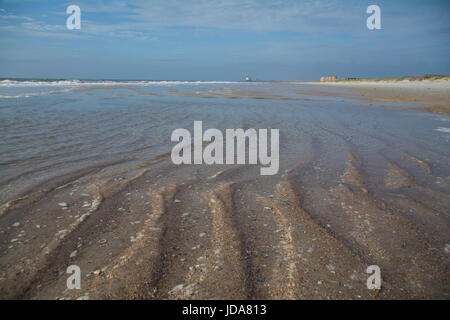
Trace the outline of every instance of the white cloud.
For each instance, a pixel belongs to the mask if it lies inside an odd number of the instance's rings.
[[[146,1],[142,0],[131,0],[130,4],[137,7],[126,11],[133,19],[154,27],[177,26],[224,29],[231,29],[251,31],[282,31],[305,32],[309,31],[347,27],[354,21],[364,17],[365,12],[361,11],[358,16],[359,8],[339,5],[334,1],[291,1],[231,0],[195,0],[189,1],[167,0]]]
[[[85,37],[107,36],[133,39],[138,40],[155,40],[154,34],[162,33],[164,28],[179,27],[185,27],[192,28],[196,33],[200,30],[226,30],[262,33],[284,31],[317,35],[338,34],[344,34],[356,36],[366,35],[365,22],[367,16],[365,4],[359,0],[353,2],[330,0],[307,0],[303,1],[295,0],[189,0],[133,0],[125,1],[117,0],[113,1],[89,0],[90,1],[78,1],[82,11],[82,29],[77,33]],[[403,15],[397,12],[395,16],[395,21],[390,22],[388,14],[382,25],[389,27],[389,35],[393,35],[417,33],[427,34],[429,30],[430,14],[420,18],[422,22],[423,28],[411,28],[411,15]],[[53,26],[24,16],[8,14],[0,16],[0,21],[5,20],[16,21],[25,20],[31,24],[15,24],[19,32],[33,31],[34,35],[41,33],[45,36],[54,31],[59,36],[68,33],[63,26]],[[91,20],[103,14],[102,22]],[[57,14],[65,14],[64,9]]]
[[[29,17],[25,16],[20,16],[8,14],[4,15],[0,15],[0,19],[9,20],[23,20],[32,21],[33,19]],[[5,12],[7,11],[3,11],[1,12]]]

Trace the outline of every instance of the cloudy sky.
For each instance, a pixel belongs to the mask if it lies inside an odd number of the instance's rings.
[[[247,75],[264,80],[313,80],[329,74],[345,77],[390,77],[427,74],[450,74],[450,0],[370,0],[271,0],[147,0],[113,1],[89,0],[84,1],[40,0],[0,0],[0,77],[139,79],[219,80],[240,80]],[[382,29],[370,31],[366,28],[367,6],[375,4],[381,8]],[[66,8],[74,3],[81,8],[81,30],[68,30]]]

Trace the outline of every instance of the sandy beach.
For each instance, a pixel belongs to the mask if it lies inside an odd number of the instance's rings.
[[[449,299],[448,259],[450,252],[450,189],[448,117],[449,82],[424,83],[326,83],[181,84],[140,86],[125,84],[63,88],[58,92],[16,101],[38,106],[44,102],[53,106],[19,113],[3,98],[2,117],[8,121],[1,134],[8,137],[0,148],[10,157],[2,162],[0,221],[0,297],[19,299],[404,299]],[[206,127],[229,128],[280,128],[280,174],[263,177],[254,165],[174,165],[170,159],[170,134],[174,128],[189,128],[201,115]],[[371,265],[379,265],[383,280],[381,290],[368,290],[366,268]],[[78,265],[82,273],[81,290],[67,290],[68,265]],[[21,121],[32,119],[26,127],[15,124],[14,119]],[[64,137],[56,135],[64,129]]]
[[[450,80],[444,80],[401,81],[363,81],[346,81],[324,82],[305,82],[305,84],[337,88],[348,89],[358,94],[349,94],[346,96],[364,100],[378,102],[411,103],[418,103],[424,106],[424,108],[415,109],[398,106],[407,110],[418,110],[428,112],[446,114],[450,114]]]

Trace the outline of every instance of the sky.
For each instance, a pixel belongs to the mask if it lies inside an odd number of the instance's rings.
[[[247,76],[261,80],[318,80],[321,76],[336,75],[341,78],[350,77],[376,78],[431,74],[450,74],[450,0],[282,0],[128,0],[88,0],[84,1],[40,0],[0,0],[0,78],[35,78],[120,79],[153,80],[241,80]],[[81,30],[70,30],[66,28],[67,7],[74,4],[81,8]],[[381,30],[369,30],[366,25],[368,5],[378,5],[381,10]]]

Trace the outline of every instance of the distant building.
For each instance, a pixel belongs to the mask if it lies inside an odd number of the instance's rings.
[[[330,81],[335,81],[337,80],[337,76],[324,76],[326,77],[321,77],[320,80],[321,82]]]

